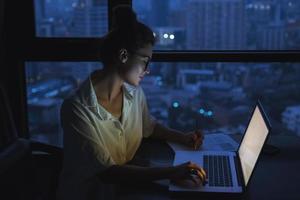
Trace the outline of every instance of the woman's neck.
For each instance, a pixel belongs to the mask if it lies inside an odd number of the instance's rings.
[[[124,82],[118,74],[117,72],[108,72],[104,70],[99,70],[92,74],[92,81],[95,92],[98,99],[103,101],[112,102],[115,98],[119,96],[122,91],[122,86]]]

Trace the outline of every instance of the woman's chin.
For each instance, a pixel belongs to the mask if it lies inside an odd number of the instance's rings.
[[[140,80],[136,80],[138,81],[131,81],[129,82],[130,81],[126,82],[131,85],[136,87],[139,86],[140,82]]]
[[[136,82],[133,84],[133,85],[137,87],[138,85],[139,87],[140,81]]]

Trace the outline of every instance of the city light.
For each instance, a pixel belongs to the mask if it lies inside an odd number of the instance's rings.
[[[263,10],[265,9],[265,5],[261,4],[263,5],[260,5],[260,9]]]
[[[253,8],[253,4],[249,4],[248,6],[247,4],[247,8],[252,9]]]
[[[255,3],[257,4],[250,4],[246,5],[246,9],[262,10],[270,10],[271,8],[272,7],[268,4],[263,4],[259,3],[261,4]]]
[[[202,114],[206,113],[205,112],[205,110],[201,108],[200,110],[199,108],[199,113]]]
[[[199,113],[207,117],[211,117],[213,114],[213,112],[209,110],[209,111],[206,112],[203,108],[200,108],[199,111]]]
[[[179,107],[179,103],[177,102],[173,102],[173,106],[174,108],[178,108]]]

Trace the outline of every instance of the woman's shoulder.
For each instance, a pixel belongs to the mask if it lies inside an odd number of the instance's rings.
[[[64,99],[64,101],[66,104],[79,105],[86,107],[92,106],[96,106],[96,98],[94,93],[93,90],[91,81],[90,76],[88,78],[81,82],[81,83],[68,97]]]
[[[71,110],[80,109],[84,108],[87,100],[85,99],[89,99],[91,98],[87,95],[83,93],[83,88],[84,84],[82,84],[75,90],[66,97],[63,101],[61,106],[61,110]]]
[[[62,114],[64,112],[68,112],[79,108],[80,107],[80,103],[76,100],[75,96],[71,96],[69,97],[64,99],[64,101],[63,101],[61,106],[61,110]]]

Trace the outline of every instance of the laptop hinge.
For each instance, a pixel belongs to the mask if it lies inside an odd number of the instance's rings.
[[[243,189],[244,191],[245,187],[244,182],[243,175],[241,167],[241,164],[237,151],[235,157],[234,155],[234,160],[236,168],[237,177],[238,181],[238,186],[241,186]]]

